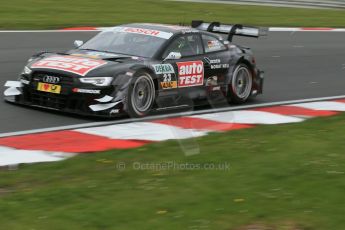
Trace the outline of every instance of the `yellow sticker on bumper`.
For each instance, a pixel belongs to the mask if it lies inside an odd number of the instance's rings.
[[[61,90],[61,86],[59,85],[50,84],[46,83],[40,83],[42,82],[38,83],[37,90],[40,91],[47,92],[51,93],[60,94]]]

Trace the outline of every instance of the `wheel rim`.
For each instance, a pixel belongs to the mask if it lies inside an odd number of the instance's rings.
[[[154,85],[152,80],[151,77],[146,75],[142,75],[137,78],[134,84],[132,93],[131,98],[133,109],[137,114],[142,114],[146,112],[150,109],[152,102],[154,98]]]
[[[234,75],[232,81],[232,86],[233,90],[237,97],[244,99],[248,98],[250,94],[252,86],[252,80],[251,75],[249,71],[246,67],[242,66],[239,66],[234,73]]]

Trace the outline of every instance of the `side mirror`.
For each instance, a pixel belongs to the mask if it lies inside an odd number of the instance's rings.
[[[78,48],[84,44],[85,43],[81,40],[76,40],[74,41],[74,45],[77,49]]]
[[[182,56],[180,52],[170,52],[164,60],[164,61],[167,60],[174,60],[181,59]]]

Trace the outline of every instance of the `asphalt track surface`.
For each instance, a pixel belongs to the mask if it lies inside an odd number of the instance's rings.
[[[270,32],[268,37],[258,39],[246,38],[235,38],[234,42],[252,48],[256,55],[259,67],[265,71],[264,94],[257,97],[251,104],[255,104],[273,102],[332,96],[345,95],[345,33],[341,32]],[[73,48],[73,41],[77,39],[87,40],[98,32],[41,32],[29,33],[0,33],[0,83],[2,87],[7,80],[16,80],[18,75],[22,70],[28,58],[34,53],[45,50],[50,51],[63,51]],[[83,117],[73,116],[12,105],[0,100],[0,133],[55,127],[87,123],[96,121]],[[5,90],[3,86],[1,91]]]

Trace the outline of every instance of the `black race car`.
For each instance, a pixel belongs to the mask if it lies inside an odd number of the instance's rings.
[[[257,69],[254,57],[250,49],[232,44],[232,37],[236,35],[258,37],[265,34],[265,30],[239,25],[224,25],[217,22],[207,23],[200,21],[193,21],[191,27],[155,24],[130,24],[113,27],[105,30],[94,37],[84,44],[80,41],[75,41],[76,49],[63,53],[56,53],[42,52],[31,57],[20,76],[18,81],[6,81],[5,100],[14,103],[80,114],[110,117],[125,113],[133,117],[142,117],[154,110],[160,110],[211,103],[226,99],[234,103],[243,103],[251,97],[262,93],[263,83],[263,73]],[[228,38],[224,38],[220,34],[226,34]]]

